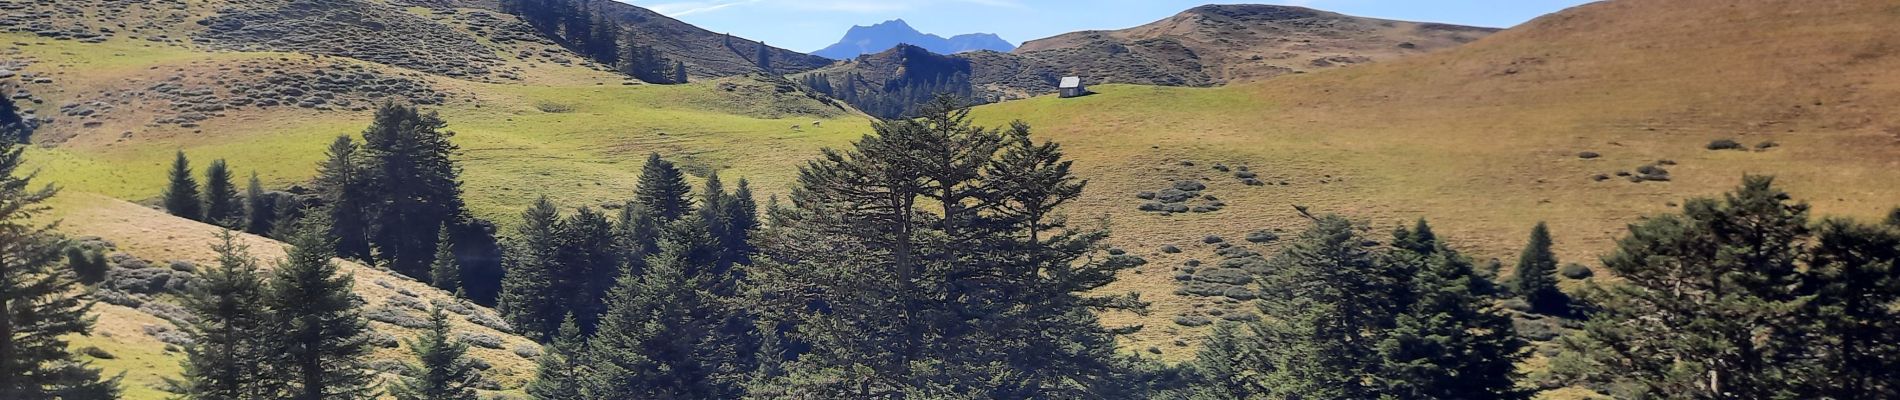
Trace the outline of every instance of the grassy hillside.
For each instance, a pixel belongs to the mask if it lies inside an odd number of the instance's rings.
[[[1737,184],[1743,174],[1775,174],[1797,198],[1815,199],[1816,213],[1873,217],[1900,200],[1900,78],[1890,72],[1900,65],[1900,7],[1881,1],[1622,0],[1589,5],[1543,18],[1461,48],[1397,61],[1209,89],[1110,85],[1096,87],[1097,95],[1073,99],[1044,97],[981,107],[978,116],[992,125],[1020,117],[1035,126],[1042,138],[1062,142],[1091,186],[1075,215],[1113,217],[1117,244],[1154,261],[1118,284],[1156,302],[1156,314],[1110,319],[1150,327],[1134,339],[1135,348],[1161,347],[1169,360],[1192,356],[1171,344],[1178,329],[1169,319],[1220,305],[1206,298],[1178,295],[1172,269],[1191,259],[1217,261],[1203,237],[1216,234],[1233,243],[1255,229],[1299,230],[1306,224],[1293,205],[1364,219],[1381,232],[1420,217],[1430,217],[1439,233],[1481,258],[1501,258],[1508,269],[1533,224],[1549,221],[1563,261],[1593,265],[1627,224],[1644,215],[1669,211],[1685,197],[1716,194]],[[1179,179],[1202,180],[1228,207],[1214,213],[1142,214],[1137,192],[1160,190]],[[1672,181],[1635,183],[1615,174],[1668,159]],[[1269,186],[1245,186],[1213,165],[1249,165]],[[1707,151],[1710,141],[1728,138],[1751,149]],[[1157,250],[1168,243],[1187,249],[1179,255]],[[1766,141],[1779,145],[1757,152],[1753,147]]]

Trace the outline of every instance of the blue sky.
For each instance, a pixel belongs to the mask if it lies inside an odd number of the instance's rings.
[[[997,33],[1013,44],[1079,30],[1126,28],[1148,23],[1210,1],[1206,0],[619,0],[657,11],[707,29],[765,41],[775,46],[808,52],[833,44],[849,27],[902,18],[920,31],[946,36],[976,32]],[[1299,5],[1360,16],[1508,28],[1541,15],[1588,2],[1584,0],[1259,0],[1252,3]]]

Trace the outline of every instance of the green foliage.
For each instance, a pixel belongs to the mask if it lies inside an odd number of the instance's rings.
[[[371,260],[370,230],[371,206],[374,201],[371,197],[371,171],[366,169],[361,149],[348,135],[340,135],[332,143],[327,151],[325,159],[319,166],[314,182],[317,194],[324,204],[323,214],[330,223],[330,235],[335,241],[337,254],[342,257],[363,260]]]
[[[474,400],[478,398],[475,388],[481,379],[481,375],[467,355],[468,345],[450,337],[450,327],[446,314],[439,307],[430,311],[430,325],[422,335],[406,342],[419,364],[407,366],[409,373],[394,383],[389,393],[399,400]]]
[[[269,235],[280,218],[279,205],[284,202],[276,194],[267,192],[263,188],[257,173],[253,172],[247,184],[245,200],[244,232],[260,235]]]
[[[922,119],[883,122],[850,150],[830,151],[801,169],[790,207],[774,211],[774,227],[760,240],[769,259],[795,262],[765,263],[748,270],[764,320],[790,327],[793,341],[784,348],[809,348],[784,365],[785,375],[751,386],[777,391],[770,396],[836,398],[962,396],[1013,398],[1145,397],[1145,387],[1133,360],[1115,353],[1114,337],[1127,331],[1104,328],[1092,310],[1142,310],[1146,306],[1131,296],[1103,296],[1093,292],[1113,281],[1116,272],[1137,264],[1127,257],[1095,258],[1105,231],[1069,228],[1036,210],[1055,209],[1072,200],[1082,184],[1069,174],[1056,146],[1029,143],[1026,126],[1008,134],[972,126],[964,110],[944,98]]]
[[[76,278],[81,284],[93,285],[104,281],[109,271],[110,266],[102,250],[88,246],[70,245],[65,249],[66,259]]]
[[[585,362],[582,358],[587,351],[587,341],[571,316],[564,319],[560,325],[557,334],[550,344],[546,345],[537,363],[537,373],[534,379],[529,382],[524,390],[533,398],[539,400],[578,400],[583,399],[582,369]]]
[[[454,293],[462,289],[461,275],[462,269],[454,253],[452,234],[445,224],[438,232],[437,236],[439,240],[430,270],[430,281],[432,285],[447,292]]]
[[[387,103],[378,108],[374,121],[364,132],[364,160],[373,190],[369,191],[373,215],[370,242],[379,255],[379,261],[386,261],[393,270],[411,277],[426,279],[439,239],[435,236],[440,226],[461,221],[464,213],[457,167],[451,156],[457,148],[450,140],[454,133],[444,130],[446,123],[434,113],[424,113],[413,107]]]
[[[10,96],[0,96],[0,141],[12,143],[30,143],[30,133],[33,127],[29,126],[20,115],[19,111]]]
[[[195,220],[202,220],[204,215],[201,201],[199,197],[199,185],[194,177],[188,159],[183,151],[178,151],[168,175],[169,183],[162,196],[162,202],[168,213],[184,218]]]
[[[607,293],[621,275],[621,258],[623,254],[618,247],[619,242],[613,234],[614,228],[606,216],[584,206],[574,214],[563,220],[557,227],[559,247],[556,260],[549,267],[553,285],[562,295],[558,301],[558,311],[549,317],[567,314],[572,314],[584,333],[592,334],[606,308]]]
[[[646,271],[636,277],[630,274],[622,278],[609,295],[610,310],[602,317],[600,329],[588,344],[589,354],[584,380],[585,392],[589,398],[731,398],[737,396],[736,379],[719,375],[730,368],[731,349],[713,333],[720,320],[712,294],[706,291],[708,275],[695,273],[712,267],[717,244],[692,217],[674,224],[661,244],[662,251],[650,259]]]
[[[1550,315],[1569,315],[1569,297],[1557,287],[1558,261],[1552,249],[1552,241],[1547,225],[1541,222],[1532,230],[1529,241],[1520,256],[1515,271],[1515,291],[1530,304],[1535,312]]]
[[[374,395],[374,374],[366,367],[364,358],[370,353],[368,322],[361,316],[360,299],[354,294],[352,277],[339,271],[339,266],[333,261],[334,245],[321,233],[327,229],[320,221],[309,221],[290,240],[291,248],[272,273],[264,302],[273,314],[272,329],[280,330],[272,348],[274,369],[288,386],[286,399],[311,400],[366,397]]]
[[[70,354],[65,335],[88,334],[95,320],[89,314],[93,303],[81,294],[79,283],[59,265],[67,243],[38,218],[47,210],[42,203],[57,192],[50,186],[35,189],[30,184],[31,174],[21,175],[20,167],[25,149],[22,145],[0,142],[0,310],[6,331],[0,334],[0,399],[110,399],[118,397],[120,377],[101,379],[100,371]]]
[[[554,271],[561,245],[558,235],[559,223],[558,209],[544,197],[522,214],[522,224],[518,226],[516,235],[506,251],[504,260],[506,271],[498,304],[503,317],[524,336],[544,341],[554,338],[561,324],[556,318],[563,316],[560,289],[555,286]]]
[[[1194,383],[1186,395],[1193,398],[1415,399],[1419,398],[1523,399],[1531,394],[1515,388],[1516,363],[1524,357],[1524,342],[1516,336],[1510,318],[1495,308],[1490,283],[1477,272],[1470,261],[1449,248],[1422,219],[1413,229],[1397,229],[1391,249],[1369,247],[1352,222],[1331,215],[1322,217],[1271,260],[1270,272],[1261,280],[1260,312],[1270,317],[1248,323],[1249,331],[1241,334],[1230,327],[1219,327],[1188,370]]]
[[[242,205],[230,171],[224,159],[217,159],[212,161],[205,171],[203,221],[228,228],[236,228],[242,226]]]
[[[634,202],[644,206],[654,220],[662,224],[677,220],[689,213],[695,208],[690,198],[692,188],[685,182],[684,175],[674,164],[662,158],[656,153],[650,155],[643,167],[641,176],[637,184]]]
[[[266,287],[256,261],[230,230],[220,233],[221,242],[212,247],[218,254],[218,266],[204,270],[183,303],[195,318],[185,331],[193,340],[185,347],[186,359],[181,362],[184,371],[182,380],[169,382],[171,391],[192,399],[220,399],[229,400],[274,398],[285,394],[283,377],[273,374],[275,366],[269,361],[277,356],[274,340],[280,331],[273,324],[272,315],[265,306]]]
[[[1633,225],[1604,264],[1620,281],[1585,292],[1593,311],[1582,329],[1562,341],[1572,354],[1565,372],[1603,386],[1619,397],[1716,399],[1723,398],[1877,398],[1894,396],[1894,346],[1880,335],[1891,338],[1896,296],[1891,272],[1896,244],[1891,228],[1878,228],[1839,221],[1824,223],[1818,236],[1808,227],[1808,205],[1793,202],[1766,177],[1751,176],[1721,200],[1697,199],[1686,202],[1681,213],[1653,217]]]

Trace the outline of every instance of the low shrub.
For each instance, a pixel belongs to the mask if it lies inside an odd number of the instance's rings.
[[[1573,263],[1563,265],[1558,272],[1563,276],[1572,279],[1585,279],[1593,276],[1593,271],[1584,265]]]
[[[1719,139],[1712,141],[1705,146],[1709,150],[1740,150],[1745,149],[1744,145],[1732,139]]]

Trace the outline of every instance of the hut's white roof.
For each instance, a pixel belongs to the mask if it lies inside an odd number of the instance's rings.
[[[1065,77],[1060,80],[1060,84],[1059,88],[1067,89],[1070,88],[1078,88],[1082,86],[1081,78],[1077,77]]]

